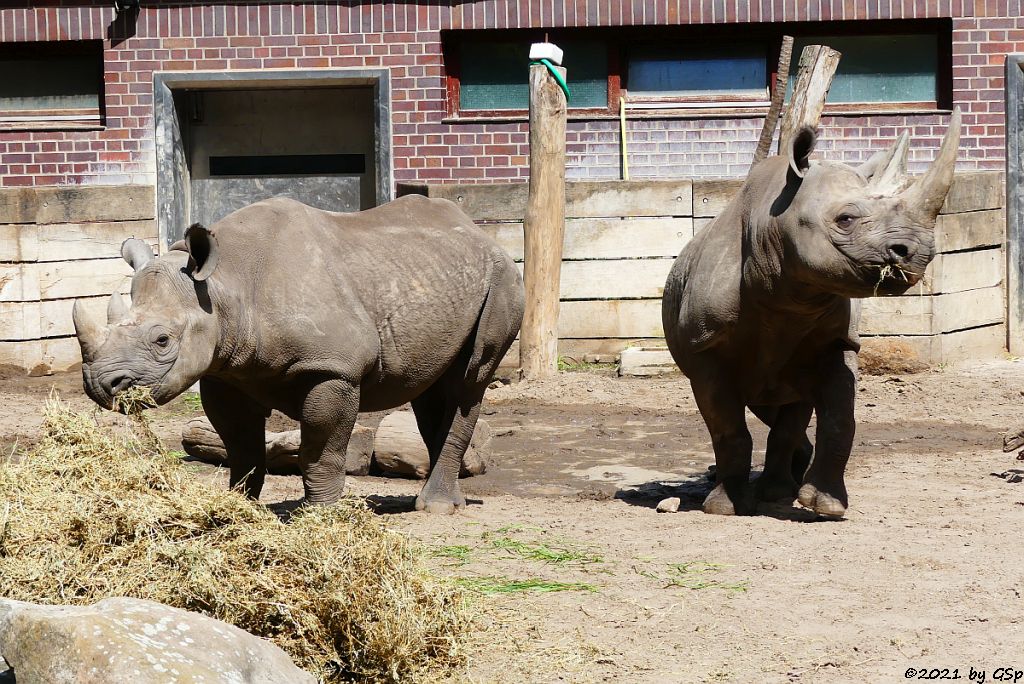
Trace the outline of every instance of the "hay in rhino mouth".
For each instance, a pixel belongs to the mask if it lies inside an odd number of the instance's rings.
[[[879,271],[877,279],[874,284],[873,292],[873,296],[878,296],[880,287],[887,283],[905,283],[908,288],[914,286],[922,277],[897,265],[888,263],[876,267]]]

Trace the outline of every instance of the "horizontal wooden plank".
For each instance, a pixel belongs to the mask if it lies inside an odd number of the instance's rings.
[[[566,183],[566,218],[651,216],[689,216],[692,210],[692,183],[688,180],[645,180],[641,181],[579,181]],[[445,184],[401,187],[399,193],[421,192],[431,197],[448,199],[456,203],[475,221],[520,221],[524,218],[528,192],[528,183],[502,183],[469,185]]]
[[[1005,207],[1005,196],[1004,173],[995,171],[957,173],[940,213],[945,214],[995,209]]]
[[[946,333],[1005,321],[1005,293],[1002,284],[989,288],[942,294],[934,297],[932,333]]]
[[[744,179],[712,179],[710,180],[695,180],[693,187],[693,216],[700,218],[714,218],[726,207],[742,186]]]
[[[935,238],[936,252],[940,253],[973,249],[984,247],[1001,245],[1005,242],[1006,228],[1004,209],[991,209],[987,210],[941,215],[937,218]]]
[[[877,297],[862,300],[859,332],[866,335],[877,334],[926,335],[932,333],[933,306],[936,296],[923,295],[919,296]]]
[[[931,340],[932,348],[932,357],[936,363],[953,363],[961,361],[991,358],[998,358],[1006,352],[1006,329],[1004,324],[999,324],[933,336]]]
[[[116,288],[120,288],[133,271],[121,258],[78,261],[26,263],[20,264],[0,264],[0,301],[8,302],[74,298],[108,294]]]
[[[81,363],[80,349],[76,337],[12,342],[0,341],[0,365],[9,365],[22,368],[32,375],[41,375],[68,370]]]
[[[1000,323],[965,330],[926,336],[889,336],[869,337],[862,339],[862,352],[871,348],[876,354],[884,355],[888,349],[898,349],[900,356],[920,360],[930,365],[996,358],[1006,353],[1006,329],[1004,324]]]
[[[98,296],[28,302],[8,302],[0,301],[0,341],[16,341],[73,335],[75,334],[72,318],[72,309],[76,300],[82,302],[87,312],[101,321],[105,321],[109,296],[105,294]],[[125,297],[126,305],[130,301],[127,296],[130,290],[130,281],[126,279],[120,290]]]
[[[38,225],[34,224],[0,224],[0,261],[18,262],[75,260],[119,257],[121,244],[128,238],[136,237],[148,241],[155,251],[158,245],[156,221],[152,220],[137,221],[55,224]]]
[[[0,223],[70,223],[153,219],[155,215],[155,190],[153,186],[143,185],[120,185],[116,186],[52,186],[0,189]]]
[[[655,338],[664,336],[661,318],[661,301],[657,299],[644,300],[576,301],[561,302],[558,334],[560,338]]]
[[[926,278],[908,293],[912,295],[922,292],[935,294],[985,288],[995,286],[1003,282],[1005,267],[1005,252],[998,247],[979,250],[936,255],[926,271]]]
[[[934,295],[887,297],[876,297],[863,300],[859,331],[866,335],[927,335],[964,329],[1002,322],[1005,314],[1003,287],[998,285],[993,287]]]
[[[567,261],[562,263],[560,283],[560,296],[561,300],[586,299],[610,299],[661,298],[667,276],[674,262],[671,258],[657,259],[594,260],[590,261]]]
[[[568,219],[566,223],[563,258],[568,260],[633,258],[642,257],[675,257],[693,235],[692,220],[687,217],[670,218],[586,219]],[[517,261],[523,261],[523,229],[521,223],[481,224],[482,229],[491,236]]]

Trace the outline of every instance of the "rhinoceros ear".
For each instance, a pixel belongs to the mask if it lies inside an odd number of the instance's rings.
[[[153,251],[144,241],[137,238],[129,238],[122,243],[121,252],[123,258],[136,272],[145,267],[154,257]]]
[[[790,169],[799,178],[803,178],[809,166],[809,158],[815,148],[817,138],[815,129],[808,126],[803,126],[795,134],[787,151]]]
[[[190,256],[190,267],[192,278],[196,281],[204,281],[214,272],[218,261],[218,250],[216,238],[205,226],[195,222],[186,232],[184,239],[185,245]]]

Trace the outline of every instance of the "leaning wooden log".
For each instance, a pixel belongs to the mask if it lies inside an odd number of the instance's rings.
[[[771,144],[783,106],[789,78],[791,57],[794,40],[793,36],[783,36],[775,82],[770,104],[754,155],[753,164],[757,164],[768,156]]]
[[[414,414],[406,411],[391,413],[384,418],[378,427],[374,438],[373,459],[374,464],[382,473],[417,479],[425,479],[429,472],[429,454],[418,429]],[[460,469],[460,478],[481,474],[486,471],[492,433],[487,421],[479,420]]]
[[[831,84],[841,58],[841,53],[824,45],[807,45],[801,55],[794,87],[789,106],[784,115],[781,123],[778,147],[779,152],[789,149],[791,140],[802,127],[807,126],[817,129]]]
[[[217,465],[227,465],[227,455],[222,441],[206,417],[195,417],[186,424],[182,434],[182,447],[187,454],[199,460]],[[266,431],[265,442],[268,472],[277,475],[301,474],[298,462],[298,455],[300,443],[300,430],[293,430],[278,433]],[[346,461],[346,473],[350,475],[365,475],[369,472],[373,441],[373,429],[356,424],[349,442]]]

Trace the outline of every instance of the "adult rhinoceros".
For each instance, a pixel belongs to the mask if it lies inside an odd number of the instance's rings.
[[[854,439],[859,307],[850,298],[900,294],[919,281],[932,258],[934,223],[952,182],[961,116],[955,111],[937,158],[925,175],[912,182],[905,175],[908,135],[858,168],[839,163],[809,161],[817,139],[813,129],[802,128],[781,156],[771,157],[753,167],[738,194],[720,215],[682,250],[669,274],[663,297],[663,325],[673,358],[690,380],[698,407],[710,433],[716,460],[717,485],[703,503],[707,514],[753,513],[757,500],[798,499],[802,505],[824,516],[843,517],[848,503],[844,472]],[[752,441],[745,422],[745,407],[770,426],[764,470],[752,491],[749,483]],[[805,433],[813,412],[817,415],[815,456]]]
[[[77,301],[73,317],[82,353],[85,391],[98,404],[110,409],[115,394],[134,385],[148,386],[157,404],[166,403],[199,380],[203,407],[227,449],[231,484],[258,498],[265,476],[264,424],[273,408],[301,422],[300,464],[307,502],[329,504],[342,495],[346,449],[358,411],[381,411],[410,401],[431,459],[431,474],[416,501],[417,509],[448,513],[465,504],[456,477],[472,435],[486,387],[520,327],[524,298],[522,280],[512,260],[451,202],[412,195],[358,214],[339,214],[318,210],[288,199],[272,198],[236,211],[209,228],[192,225],[183,240],[157,259],[141,240],[127,240],[121,252],[134,269],[129,310],[115,293],[110,302],[107,326],[89,319]]]

